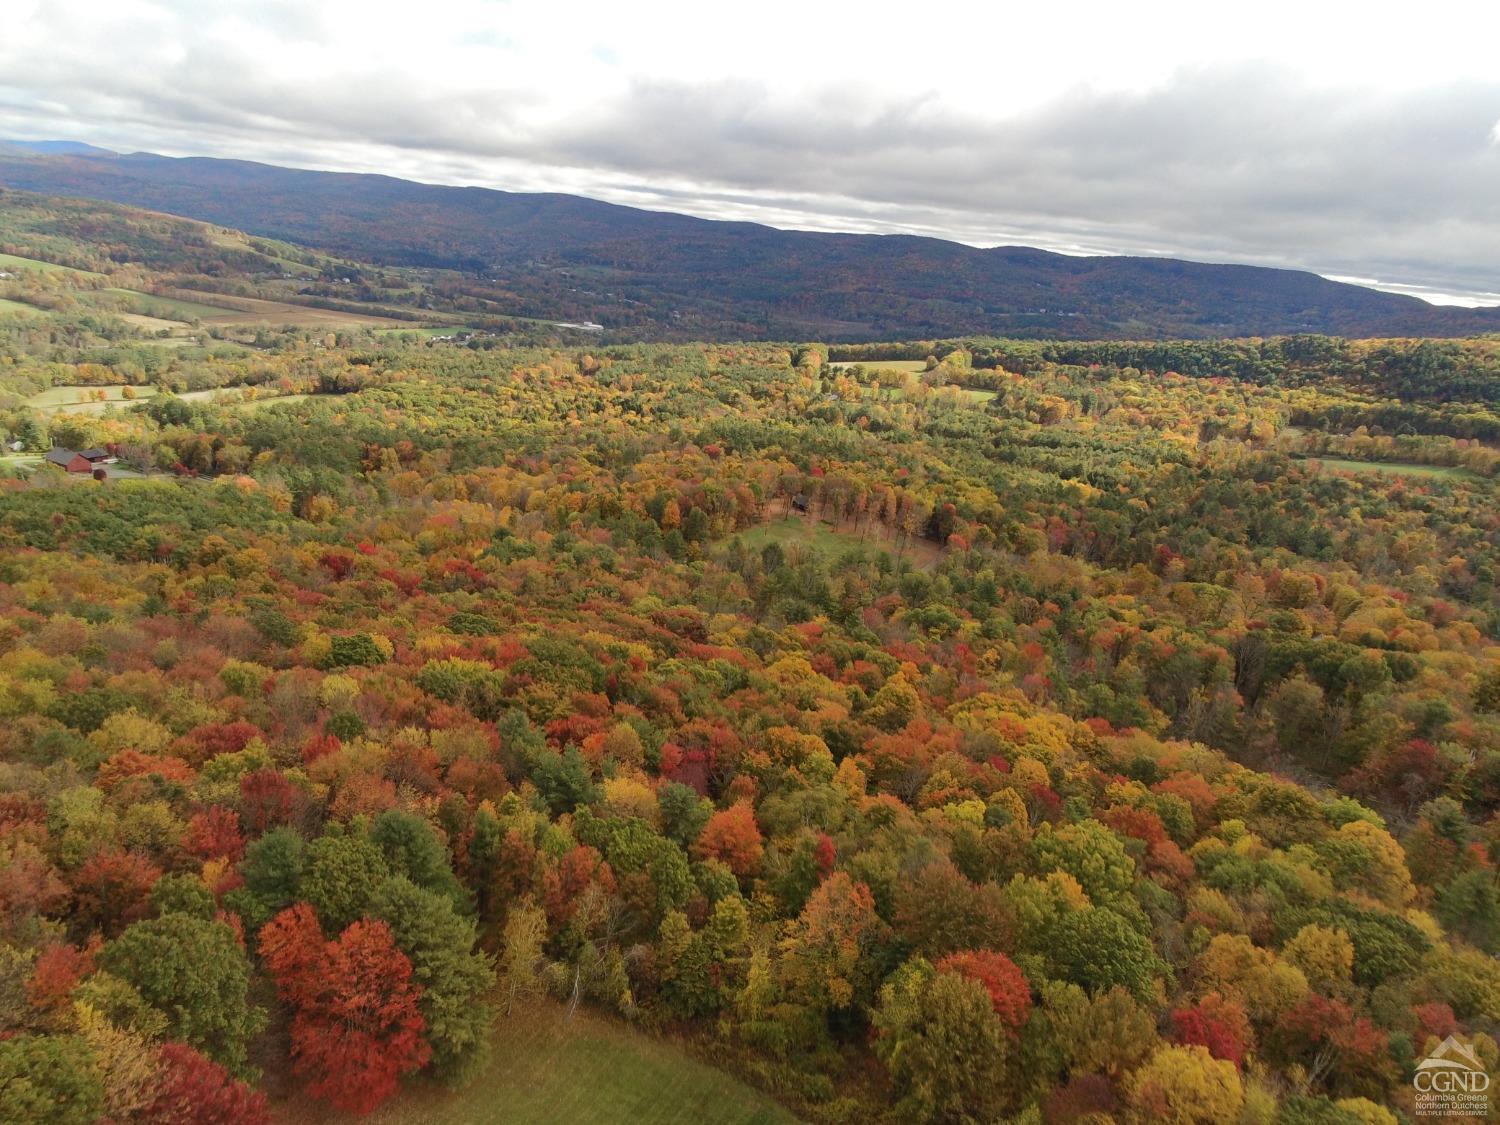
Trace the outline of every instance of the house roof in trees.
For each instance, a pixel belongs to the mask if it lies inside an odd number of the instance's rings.
[[[43,456],[46,461],[60,466],[70,472],[87,472],[92,466],[88,460],[77,452],[61,448],[53,448]]]

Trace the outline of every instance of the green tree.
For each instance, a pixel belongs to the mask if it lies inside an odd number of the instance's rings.
[[[278,827],[268,832],[249,846],[239,867],[245,885],[227,896],[228,905],[242,915],[248,929],[257,930],[275,914],[295,901],[306,860],[306,843],[300,834],[288,827]]]
[[[142,997],[168,1017],[168,1035],[191,1044],[232,1070],[244,1071],[247,1040],[262,1028],[264,1013],[249,1002],[250,965],[233,929],[223,922],[206,920],[181,913],[170,913],[134,924],[99,953],[99,965],[136,988]]]
[[[959,973],[937,972],[920,957],[903,965],[882,988],[874,1016],[876,1053],[885,1064],[900,1098],[896,1110],[904,1120],[931,1122],[986,1122],[998,1118],[1004,1087],[1009,1040],[983,985]]]
[[[477,931],[475,921],[456,912],[449,896],[414,884],[407,878],[399,876],[387,880],[374,896],[369,914],[387,922],[396,945],[411,961],[413,978],[423,989],[419,1005],[426,1023],[434,1074],[453,1086],[465,1081],[483,1059],[494,1013],[482,999],[495,982],[495,973],[488,957],[475,950]]]
[[[671,1013],[677,1017],[689,1019],[709,1014],[716,1008],[717,997],[710,975],[710,950],[702,935],[693,932],[686,916],[677,910],[667,912],[659,928],[657,949],[662,998]]]
[[[374,819],[370,831],[370,839],[383,853],[393,873],[405,876],[418,886],[445,896],[461,911],[471,908],[463,888],[453,872],[448,852],[430,823],[416,814],[392,809],[383,812]]]
[[[10,1125],[94,1125],[105,1109],[104,1092],[100,1074],[87,1044],[80,1037],[22,1035],[0,1042],[0,1120]]]
[[[1119,837],[1097,821],[1088,820],[1052,831],[1051,825],[1043,825],[1032,842],[1033,860],[1041,875],[1060,868],[1074,876],[1096,906],[1105,906],[1117,901],[1128,892],[1134,880],[1135,866]]]
[[[319,919],[330,933],[338,933],[364,914],[376,891],[391,874],[390,866],[381,850],[365,835],[355,830],[336,835],[325,835],[308,846],[306,871],[300,885],[301,896],[312,905]]]
[[[1156,956],[1150,942],[1125,919],[1108,908],[1086,908],[1062,913],[1053,927],[1051,947],[1048,955],[1057,975],[1096,993],[1118,985],[1143,998],[1150,995],[1153,978],[1165,968]]]

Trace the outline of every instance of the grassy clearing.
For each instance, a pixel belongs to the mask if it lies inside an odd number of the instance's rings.
[[[9,314],[16,314],[36,316],[46,316],[50,314],[45,311],[21,302],[0,298],[0,315]]]
[[[220,317],[233,315],[233,310],[204,303],[144,293],[127,289],[109,288],[101,292],[121,299],[133,313],[159,319],[180,322],[197,319],[206,321]]]
[[[235,296],[224,300],[233,302],[233,308],[215,308],[212,314],[199,314],[206,323],[225,326],[251,326],[263,324],[334,328],[356,326],[387,327],[407,327],[402,322],[386,317],[318,308],[262,299]],[[186,304],[215,301],[215,295],[184,290],[179,301]]]
[[[1461,479],[1473,476],[1468,470],[1457,467],[1423,465],[1412,463],[1388,462],[1369,462],[1309,455],[1304,459],[1317,462],[1325,469],[1338,472],[1379,473],[1417,477]]]
[[[112,406],[123,407],[130,405],[132,400],[125,400],[123,386],[99,386],[56,386],[25,399],[25,405],[44,415],[60,413],[100,413]],[[157,393],[156,388],[149,386],[137,386],[132,388],[136,401],[147,399]],[[97,401],[94,396],[99,391],[104,392],[104,401]]]
[[[181,321],[133,313],[119,314],[121,319],[135,326],[151,332],[174,331],[189,329],[189,325]]]
[[[862,365],[868,372],[894,370],[919,373],[927,370],[925,360],[867,360],[865,361],[844,361],[831,363],[830,366],[836,370],[842,370]]]
[[[920,539],[909,539],[904,548],[898,549],[894,535],[882,525],[872,523],[863,535],[854,529],[837,529],[822,520],[793,514],[773,519],[740,533],[739,538],[748,549],[758,551],[773,542],[783,547],[800,546],[832,556],[839,556],[851,550],[864,550],[873,555],[883,551],[924,568],[935,565],[942,552],[936,544]]]
[[[46,272],[65,272],[90,277],[100,277],[104,275],[89,271],[80,270],[57,264],[4,253],[0,253],[0,270],[9,271],[15,269],[28,269]]]
[[[793,515],[773,520],[740,533],[739,538],[748,549],[757,551],[774,542],[785,548],[796,544],[824,552],[838,554],[861,547],[874,548],[886,546],[868,537],[862,544],[858,534],[836,530],[830,525],[820,521]]]
[[[700,1125],[792,1125],[797,1119],[766,1096],[730,1076],[700,1062],[677,1047],[580,1009],[570,1020],[558,1005],[544,1004],[502,1020],[496,1026],[491,1057],[484,1071],[466,1088],[454,1093],[435,1088],[413,1088],[362,1120],[374,1125],[579,1125],[671,1125],[684,1121]],[[275,1120],[299,1125],[355,1119],[298,1098],[276,1109]]]
[[[384,327],[376,330],[383,334],[410,333],[417,336],[428,338],[451,335],[473,330],[465,326],[459,325],[446,325],[433,327]]]
[[[964,388],[957,388],[966,401],[972,404],[986,404],[996,398],[996,392],[991,390]]]

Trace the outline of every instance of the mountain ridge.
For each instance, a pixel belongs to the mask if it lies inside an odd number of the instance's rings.
[[[1082,338],[1205,338],[1310,332],[1352,336],[1451,336],[1500,331],[1500,310],[1441,307],[1296,270],[1131,256],[1077,257],[1025,246],[978,248],[931,237],[800,231],[637,208],[563,193],[521,193],[489,188],[425,184],[377,173],[326,172],[210,157],[165,157],[150,153],[44,152],[0,144],[0,184],[24,190],[101,199],[163,211],[383,264],[457,271],[513,303],[516,314],[591,319],[645,338],[766,338],[887,339],[977,334]]]

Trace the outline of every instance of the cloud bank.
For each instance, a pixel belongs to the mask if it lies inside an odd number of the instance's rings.
[[[806,229],[925,233],[980,245],[1019,243],[1078,253],[1134,253],[1296,267],[1448,302],[1500,304],[1500,82],[1484,54],[1465,54],[1486,28],[1448,29],[1446,64],[1423,69],[1404,29],[1366,41],[1363,60],[1334,55],[1318,65],[1318,26],[1302,27],[1305,55],[1223,54],[1223,26],[1197,27],[1202,8],[1165,6],[1136,39],[1113,42],[1053,23],[973,27],[973,35],[928,43],[905,36],[897,8],[867,12],[857,33],[791,7],[708,13],[703,5],[541,7],[470,0],[435,0],[422,11],[345,3],[15,0],[0,17],[0,136],[77,138],[124,150],[232,156],[307,167],[383,172],[430,182],[575,192],[622,203]],[[940,3],[911,33],[955,30],[964,10]]]

